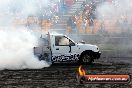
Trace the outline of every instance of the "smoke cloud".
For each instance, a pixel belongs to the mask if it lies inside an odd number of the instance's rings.
[[[48,0],[11,0],[0,0],[0,70],[7,69],[28,69],[26,68],[33,69],[37,69],[45,67],[47,67],[50,65],[45,61],[39,61],[37,57],[34,56],[33,47],[37,46],[38,42],[37,36],[33,35],[33,31],[30,30],[23,26],[19,27],[19,26],[16,27],[12,25],[15,18],[17,17],[21,19],[25,18],[25,19],[29,16],[33,15],[34,16],[38,16],[43,14],[42,9],[48,7]]]
[[[24,28],[18,29],[17,30],[13,28],[8,28],[4,30],[0,30],[0,69],[18,69],[33,68],[31,69],[41,68],[49,66],[45,61],[39,61],[37,57],[34,56],[33,51],[33,47],[36,46],[37,46],[38,42],[36,41],[38,41],[36,37],[32,34],[31,33],[31,32]]]
[[[100,19],[110,19],[108,20],[112,19],[110,18],[119,19],[125,16],[125,18],[128,14],[132,13],[131,9],[132,5],[132,1],[130,0],[112,0],[111,4],[110,2],[105,2],[101,4],[97,7],[97,18]]]
[[[108,1],[101,3],[98,5],[96,10],[97,12],[96,16],[99,21],[101,21],[101,25],[102,24],[100,29],[104,30],[100,33],[98,34],[102,35],[100,34],[104,35],[99,40],[100,45],[99,46],[103,51],[108,51],[110,55],[108,55],[108,56],[113,57],[129,57],[129,53],[131,52],[132,46],[131,44],[132,42],[130,41],[132,37],[131,35],[132,31],[132,13],[132,0],[110,0],[113,2],[108,2]],[[106,54],[105,52],[103,54],[107,56],[107,52]]]
[[[107,2],[101,3],[101,4],[97,6],[97,19],[99,19],[102,23],[102,27],[104,27],[103,29],[107,30],[106,31],[118,33],[123,33],[121,32],[129,33],[131,28],[130,26],[132,23],[132,17],[131,13],[132,15],[132,9],[131,11],[132,5],[132,1],[130,0],[112,0],[112,2]]]

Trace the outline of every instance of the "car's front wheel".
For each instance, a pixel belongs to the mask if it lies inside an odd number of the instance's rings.
[[[85,63],[90,64],[93,62],[93,57],[91,53],[90,52],[86,52],[82,55],[81,56],[79,62],[80,63],[87,64]]]

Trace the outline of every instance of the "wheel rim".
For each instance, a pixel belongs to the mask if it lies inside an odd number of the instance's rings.
[[[83,62],[90,62],[91,58],[89,55],[84,55],[82,59]]]

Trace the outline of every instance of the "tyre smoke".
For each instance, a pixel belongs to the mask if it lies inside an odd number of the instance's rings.
[[[26,26],[27,25],[21,26],[14,26],[13,23],[14,25],[13,21],[17,18],[21,19],[25,19],[29,17],[30,16],[36,16],[41,15],[43,14],[41,10],[45,7],[48,7],[48,0],[45,0],[45,2],[41,0],[4,0],[0,0],[0,70],[7,69],[37,69],[45,67],[47,67],[50,65],[45,61],[41,60],[40,62],[37,57],[34,56],[33,47],[37,46],[38,42],[37,36],[34,35],[33,30],[28,29]]]
[[[18,29],[17,29],[8,28],[4,30],[0,30],[0,70],[5,69],[25,69],[29,68],[32,69],[36,69],[45,67],[49,66],[47,62],[43,61],[39,61],[37,57],[34,56],[33,52],[33,48],[35,45],[36,47],[38,43],[36,42],[38,41],[36,37],[32,34],[31,33],[31,32],[24,28]]]

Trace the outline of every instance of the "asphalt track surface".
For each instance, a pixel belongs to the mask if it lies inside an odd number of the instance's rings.
[[[132,81],[128,82],[130,83],[117,84],[113,83],[114,84],[86,84],[82,85],[77,82],[76,77],[78,70],[79,65],[75,64],[54,64],[49,67],[41,69],[33,69],[15,70],[4,70],[0,71],[0,88],[132,88]],[[101,58],[101,59],[94,62],[93,64],[89,65],[82,65],[82,66],[86,71],[87,74],[128,74],[132,75],[132,58]]]

